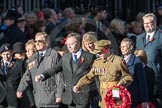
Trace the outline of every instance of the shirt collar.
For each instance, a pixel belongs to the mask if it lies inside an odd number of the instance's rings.
[[[153,33],[146,33],[146,37],[147,39],[149,35],[151,39],[154,35],[155,31],[151,32]]]
[[[41,56],[44,56],[47,50],[47,49],[43,51],[39,51],[39,55],[41,52],[43,55]]]
[[[9,66],[10,62],[11,64],[12,56],[9,61],[8,61],[3,60],[4,65],[6,62],[7,62]]]
[[[129,61],[131,54],[127,55],[124,55],[124,58],[123,58],[127,64],[128,60]]]
[[[78,51],[79,52],[73,53],[72,52],[73,57],[75,55],[77,55],[77,60],[81,55],[82,51],[81,47]]]

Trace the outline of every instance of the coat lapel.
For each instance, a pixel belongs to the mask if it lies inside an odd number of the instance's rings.
[[[131,54],[129,59],[127,63],[128,68],[130,65],[133,65],[135,59],[135,55],[133,54]]]
[[[66,62],[65,63],[67,67],[71,73],[72,75],[72,68],[71,64],[72,58],[72,54],[70,53],[68,53],[66,57]]]
[[[148,42],[147,44],[146,41],[146,32],[144,36],[145,43],[144,47],[149,46],[155,41],[159,39],[159,34],[158,30],[156,30],[153,37],[154,39],[153,40]]]

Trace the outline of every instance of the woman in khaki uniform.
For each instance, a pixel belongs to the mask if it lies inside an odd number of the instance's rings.
[[[109,45],[110,47],[111,42],[107,40],[102,40],[95,42],[95,48],[94,52],[99,55],[99,58],[94,61],[93,66],[93,67],[88,74],[82,77],[74,88],[73,87],[74,92],[84,92],[82,88],[87,85],[92,84],[90,83],[94,80],[95,76],[99,76],[100,86],[100,91],[101,99],[99,104],[101,108],[106,108],[106,104],[105,103],[104,98],[106,94],[107,89],[115,85],[121,85],[126,87],[133,81],[132,77],[127,68],[124,62],[123,62],[121,57],[115,55],[111,55]]]

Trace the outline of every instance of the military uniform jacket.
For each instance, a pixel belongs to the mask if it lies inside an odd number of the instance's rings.
[[[44,56],[44,58],[41,62],[40,64],[38,61],[38,52],[33,55],[29,60],[28,66],[26,71],[22,78],[17,91],[22,92],[26,90],[30,83],[33,87],[33,93],[35,101],[36,106],[39,107],[58,107],[58,104],[55,103],[56,98],[60,98],[62,97],[63,87],[61,83],[63,77],[62,77],[61,73],[59,73],[46,80],[43,82],[35,82],[35,76],[42,73],[53,66],[57,64],[60,58],[59,54],[54,50],[50,48],[48,48]]]
[[[14,106],[18,106],[18,103],[16,95],[16,91],[18,87],[21,77],[24,72],[23,67],[22,69],[23,65],[22,61],[18,60],[15,60],[13,59],[10,64],[9,67],[9,69],[6,75],[4,72],[3,65],[3,61],[1,61],[0,68],[0,104],[6,97],[8,105]]]
[[[95,76],[99,76],[100,86],[100,92],[101,98],[100,107],[102,108],[106,108],[104,100],[105,95],[106,91],[108,88],[106,89],[105,87],[104,90],[101,84],[105,82],[105,83],[108,82],[117,82],[116,85],[117,83],[124,86],[128,86],[132,81],[132,77],[127,68],[126,65],[125,65],[120,57],[113,55],[112,55],[107,59],[109,60],[103,60],[99,58],[94,61],[93,66],[89,73],[81,78],[77,84],[77,85],[80,89],[84,86],[88,85],[94,80]]]
[[[117,81],[120,85],[127,86],[133,81],[132,78],[132,77],[130,73],[127,68],[127,67],[123,62],[121,58],[115,55],[111,55],[109,58],[109,60],[103,60],[99,58],[94,61],[93,66],[93,67],[89,73],[79,80],[78,84],[76,84],[80,87],[84,87],[83,86],[87,85],[93,81],[96,75],[100,77],[99,78],[100,82],[112,82]]]
[[[72,54],[70,53],[65,54],[62,58],[58,65],[50,69],[43,73],[43,74],[45,77],[45,79],[49,78],[49,77],[54,75],[56,73],[63,71],[64,80],[64,84],[65,88],[62,99],[63,99],[63,103],[70,105],[73,101],[76,104],[88,104],[89,102],[90,93],[89,90],[87,90],[84,92],[78,93],[74,93],[72,89],[74,85],[78,82],[80,78],[87,74],[90,70],[93,62],[95,58],[95,55],[91,54],[88,52],[82,51],[81,57],[80,57],[78,61],[77,67],[74,72],[71,65],[72,61]]]
[[[148,63],[147,66],[154,70],[155,76],[155,82],[154,91],[154,95],[161,95],[162,97],[162,31],[161,31],[157,29],[154,34],[153,39],[147,43],[146,42],[146,33],[143,33],[138,36],[137,37],[136,49],[144,49],[146,51]]]

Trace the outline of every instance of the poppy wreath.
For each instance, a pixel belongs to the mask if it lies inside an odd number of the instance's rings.
[[[131,100],[131,96],[129,92],[125,87],[121,86],[114,86],[110,88],[109,88],[106,94],[105,99],[106,104],[107,108],[131,108],[132,101]],[[114,88],[118,88],[119,90],[119,95],[121,100],[121,104],[119,106],[115,101],[115,100],[112,96],[112,89]]]

